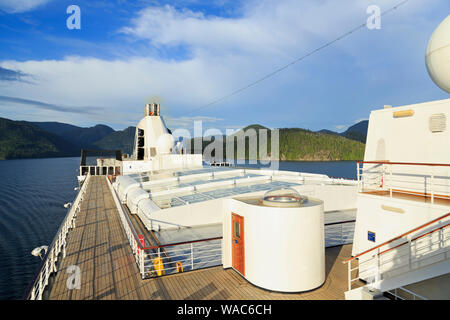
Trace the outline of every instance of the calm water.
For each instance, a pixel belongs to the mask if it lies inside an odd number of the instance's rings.
[[[76,177],[79,164],[79,158],[57,158],[55,159],[33,159],[0,161],[0,277],[0,299],[21,299],[36,269],[40,263],[40,258],[31,255],[31,249],[41,245],[49,245],[63,220],[66,214],[66,209],[62,205],[67,202],[72,201],[77,192],[72,189],[77,185]]]
[[[67,210],[63,207],[64,203],[73,201],[77,193],[73,189],[77,184],[76,177],[80,158],[71,158],[16,160],[0,161],[0,299],[21,299],[33,275],[40,263],[40,258],[31,255],[31,250],[37,246],[50,244],[66,214]],[[325,174],[336,177],[356,178],[356,167],[355,162],[349,161],[341,162],[279,162],[279,170],[299,171]],[[246,166],[257,167],[258,165],[249,164]]]
[[[356,167],[356,161],[346,161],[324,162],[308,162],[286,161],[276,162],[272,165],[273,169],[301,172],[312,173],[324,174],[333,177],[352,179],[356,179],[357,174]],[[244,166],[249,167],[253,167],[257,168],[262,167],[270,168],[269,165],[250,164],[247,162]],[[239,162],[236,166],[242,166]]]

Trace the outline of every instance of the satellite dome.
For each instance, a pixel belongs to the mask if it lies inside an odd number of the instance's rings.
[[[431,78],[435,83],[435,84],[448,93],[450,93],[450,14],[436,29],[433,33],[429,41],[426,53],[426,64],[427,70]]]
[[[299,194],[295,189],[291,188],[280,188],[278,189],[274,189],[266,192],[262,199],[263,205],[267,206],[278,207],[298,207],[307,201],[306,197]]]
[[[172,151],[174,144],[174,139],[172,135],[168,133],[165,133],[160,136],[157,141],[157,150],[158,154],[167,154],[172,153]]]

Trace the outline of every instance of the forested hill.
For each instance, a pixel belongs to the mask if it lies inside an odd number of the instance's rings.
[[[362,160],[364,157],[365,144],[359,141],[347,138],[332,132],[315,132],[298,128],[283,128],[279,130],[279,159],[291,161],[327,161],[350,160]],[[234,158],[239,159],[243,158],[248,159],[256,157],[259,159],[259,130],[266,130],[267,134],[268,153],[267,156],[270,157],[272,152],[271,139],[271,131],[260,125],[251,125],[243,129],[227,138],[223,136],[204,140],[202,144],[202,153],[206,150],[206,155],[219,156],[219,151],[213,151],[214,145],[212,141],[216,141],[216,145],[223,144],[222,155],[226,158],[227,140],[229,144],[232,136],[234,140]],[[195,140],[200,138],[196,138],[189,141],[191,152],[199,153],[201,150],[195,150]],[[249,143],[251,141],[249,129],[256,131],[256,143]],[[244,145],[242,139],[245,139],[245,154],[239,154],[238,147],[239,144]],[[197,145],[201,145],[198,141]]]
[[[84,128],[57,122],[36,122],[16,121],[0,118],[0,159],[32,158],[47,157],[79,156],[82,148],[87,149],[120,150],[124,153],[132,154],[133,145],[136,127],[130,127],[120,131],[115,131],[106,125],[98,125],[88,128]],[[280,160],[315,160],[319,161],[336,160],[358,160],[363,159],[365,138],[367,133],[367,121],[362,121],[341,134],[327,130],[316,132],[298,128],[285,128],[279,129],[279,154]],[[271,152],[270,139],[270,130],[260,125],[251,125],[241,130],[233,135],[236,142],[249,130],[268,130],[269,153]],[[247,136],[244,154],[237,155],[237,149],[234,157],[248,158],[259,144],[250,144]],[[207,139],[203,141],[201,150],[193,150],[193,138],[190,142],[192,146],[191,152],[203,152],[211,142]],[[224,144],[223,155],[225,155],[226,144]]]
[[[56,157],[69,156],[76,156],[80,154],[80,150],[76,146],[56,135],[48,132],[27,122],[21,121],[14,121],[0,117],[0,159],[31,158]]]

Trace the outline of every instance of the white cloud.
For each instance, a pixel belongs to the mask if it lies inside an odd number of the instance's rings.
[[[20,13],[32,10],[52,0],[0,0],[0,10],[3,10],[8,13]]]

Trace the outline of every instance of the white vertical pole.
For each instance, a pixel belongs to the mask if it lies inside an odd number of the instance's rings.
[[[193,255],[194,257],[193,250],[193,243],[191,243],[190,245],[191,249],[190,247],[191,251],[191,270],[194,270],[194,259]]]
[[[347,264],[348,264],[348,291],[352,290],[351,289],[351,261],[353,260],[349,260]]]
[[[432,166],[431,169],[432,173],[431,174],[431,203],[434,204],[434,166]]]
[[[389,165],[390,171],[390,180],[389,184],[390,194],[390,198],[392,198],[392,164]]]
[[[374,281],[374,288],[379,289],[381,277],[380,266],[380,248],[377,249],[376,260],[377,258],[376,265],[376,271]]]
[[[360,179],[361,181],[360,170],[360,163],[357,162],[356,167],[357,165],[357,180],[358,188],[358,192],[361,192],[361,183]]]
[[[412,252],[411,254],[412,248],[411,237],[412,236],[408,235],[408,240],[409,246],[408,251],[409,249],[409,256],[408,254],[409,260],[409,270],[413,269],[412,268],[411,263],[412,256]]]

